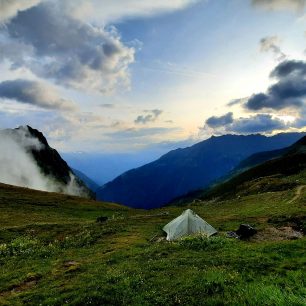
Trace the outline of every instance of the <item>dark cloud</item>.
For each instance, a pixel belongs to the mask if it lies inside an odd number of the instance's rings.
[[[283,62],[276,66],[276,68],[271,72],[270,76],[275,78],[280,79],[291,77],[305,77],[306,75],[306,62],[302,61],[294,60],[288,60]]]
[[[240,134],[263,133],[269,133],[275,130],[282,130],[287,128],[286,124],[281,120],[277,118],[273,118],[270,114],[258,114],[248,118],[240,118],[233,121],[233,123],[227,126],[226,129],[228,132],[232,132]]]
[[[206,125],[212,128],[215,128],[224,126],[229,124],[233,122],[233,114],[234,113],[230,112],[224,115],[219,117],[215,116],[213,116],[207,119],[205,123],[206,123]]]
[[[290,107],[294,107],[299,108],[303,106],[306,95],[306,62],[290,60],[281,63],[271,72],[271,76],[277,79],[276,83],[269,87],[267,93],[261,93],[252,95],[245,104],[245,107],[250,110],[255,111],[263,109],[268,109],[279,110]]]
[[[260,40],[260,48],[262,52],[267,52],[272,51],[272,52],[277,60],[280,61],[284,61],[286,58],[287,57],[285,53],[283,52],[278,44],[279,44],[279,38],[276,36],[267,36],[269,37],[265,37]]]
[[[248,100],[248,97],[244,98],[242,98],[234,99],[227,103],[227,106],[230,107],[241,104]]]
[[[48,109],[71,110],[75,109],[75,105],[70,101],[62,99],[55,89],[43,83],[20,79],[15,80],[5,81],[0,84],[0,98],[5,99],[14,100],[23,103],[35,105],[44,108]]]
[[[301,10],[305,8],[306,4],[306,0],[252,0],[252,4],[257,7],[259,7],[270,10],[282,10],[286,9]]]
[[[148,114],[140,115],[133,121],[137,124],[147,124],[147,123],[156,121],[159,116],[163,113],[163,111],[158,109],[153,109],[155,110],[147,110],[144,112]]]
[[[114,28],[105,29],[96,27],[85,23],[70,16],[62,9],[61,2],[48,1],[21,12],[7,24],[3,31],[7,41],[0,43],[0,49],[7,44],[20,44],[30,50],[30,54],[22,52],[17,56],[12,57],[9,51],[1,51],[1,60],[8,59],[15,65],[23,65],[39,76],[53,80],[62,85],[85,89],[94,89],[103,92],[113,91],[118,86],[127,86],[129,81],[128,67],[134,60],[134,48],[125,46]]]
[[[303,123],[299,117],[296,121],[290,123],[286,123],[282,120],[269,114],[257,114],[253,116],[247,117],[242,117],[235,119],[233,117],[233,113],[228,113],[223,116],[217,117],[212,117],[207,120],[205,126],[199,130],[207,131],[207,126],[214,129],[214,132],[218,134],[230,133],[241,134],[264,133],[270,133],[276,130],[284,130],[290,128],[290,127],[295,128]]]

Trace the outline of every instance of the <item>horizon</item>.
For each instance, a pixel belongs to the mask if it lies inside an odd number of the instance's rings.
[[[305,82],[306,16],[305,1],[221,0],[179,0],[136,3],[132,1],[124,9],[119,1],[80,1],[36,0],[24,2],[15,0],[11,2],[0,2],[2,7],[0,15],[0,66],[3,73],[0,77],[0,128],[13,128],[20,125],[29,125],[43,132],[52,147],[66,154],[82,151],[94,154],[148,154],[147,160],[153,157],[147,152],[154,152],[155,157],[178,147],[186,147],[211,137],[229,134],[255,134],[272,135],[283,132],[301,132],[306,130],[306,89]]]

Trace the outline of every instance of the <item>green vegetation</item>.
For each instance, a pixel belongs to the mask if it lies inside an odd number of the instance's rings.
[[[149,211],[135,210],[113,204],[101,203],[74,197],[0,185],[0,305],[184,305],[306,305],[306,268],[305,237],[293,240],[267,235],[268,229],[283,227],[298,227],[301,231],[305,230],[306,204],[306,188],[299,187],[306,184],[306,171],[285,178],[269,177],[247,182],[237,194],[222,200],[199,201],[180,207],[168,207]],[[188,206],[220,231],[219,235],[209,239],[199,236],[185,238],[179,241],[170,243],[163,239],[162,227],[182,212]],[[225,238],[225,231],[237,229],[240,223],[250,223],[259,229],[258,237],[247,241]],[[108,217],[107,222],[97,223],[96,218],[102,216]]]

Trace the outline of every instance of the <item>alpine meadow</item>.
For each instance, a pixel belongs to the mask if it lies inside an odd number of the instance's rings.
[[[306,0],[0,0],[0,306],[118,305],[143,306],[199,305],[306,306]]]

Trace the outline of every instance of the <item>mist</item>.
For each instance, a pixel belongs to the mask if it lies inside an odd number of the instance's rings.
[[[86,191],[79,187],[75,176],[71,172],[69,183],[66,185],[55,180],[53,177],[43,174],[33,157],[30,150],[36,150],[38,151],[44,148],[44,144],[30,134],[27,127],[24,127],[17,130],[6,130],[0,131],[0,182],[3,183],[38,190],[52,192],[58,192],[73,195],[82,196],[86,195]]]

